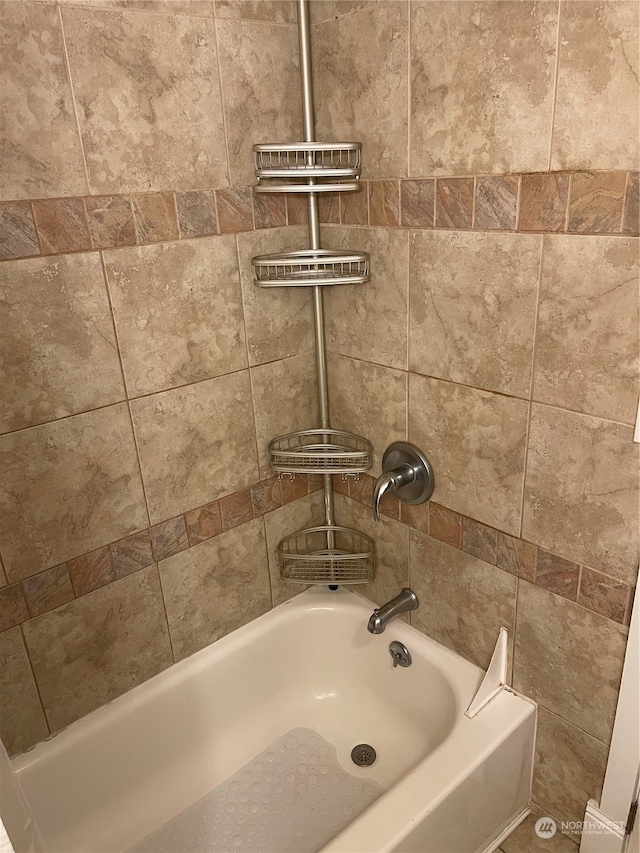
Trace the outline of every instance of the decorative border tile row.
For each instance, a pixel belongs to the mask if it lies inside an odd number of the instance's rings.
[[[325,195],[320,198],[320,220],[325,224],[360,225],[414,228],[592,234],[619,234],[631,236],[639,234],[639,172],[577,172],[465,177],[395,179],[362,182],[361,192]],[[13,259],[136,245],[306,223],[306,197],[255,193],[250,186],[221,189],[0,202],[0,259]]]
[[[385,495],[381,503],[381,513],[408,526],[487,562],[621,624],[629,625],[632,596],[630,585],[586,566],[579,565],[547,551],[532,543],[507,534],[451,510],[435,502],[414,506],[402,503],[392,495]],[[336,491],[368,507],[372,507],[372,497],[375,480],[367,475],[360,475],[360,479],[334,477]]]
[[[287,225],[286,197],[278,194],[260,195],[248,187],[183,192],[157,192],[144,194],[67,198],[4,202],[0,203],[0,259],[4,260],[137,245],[188,238],[237,233]]]
[[[364,225],[429,229],[484,230],[558,233],[639,235],[639,172],[613,172],[577,172],[467,177],[421,178],[364,181],[361,192],[332,197],[321,211],[321,219],[325,224]]]
[[[294,479],[272,477],[242,490],[135,533],[127,537],[0,589],[0,632],[4,631],[127,576],[154,563],[167,558],[312,493],[321,487],[321,478],[297,474]]]

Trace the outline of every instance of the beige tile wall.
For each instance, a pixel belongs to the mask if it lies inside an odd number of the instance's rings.
[[[409,582],[422,598],[411,624],[482,666],[487,666],[500,625],[509,628],[512,684],[541,704],[533,798],[541,811],[561,819],[581,820],[587,798],[598,796],[603,777],[627,635],[630,596],[638,575],[640,448],[630,440],[638,397],[638,5],[634,2],[435,2],[318,2],[313,33],[319,92],[328,99],[317,111],[322,139],[339,134],[362,140],[365,183],[357,198],[342,199],[337,213],[325,214],[324,243],[372,252],[372,283],[328,295],[328,341],[334,373],[351,389],[334,392],[335,418],[373,440],[377,459],[389,442],[403,437],[421,446],[435,467],[436,488],[430,507],[409,507],[387,499],[382,522],[369,532],[381,544],[394,535],[401,563],[380,562],[376,593]],[[372,479],[338,485],[355,516],[370,517]],[[512,850],[536,850],[532,826],[526,826]],[[375,84],[362,87],[363,74],[375,75]],[[371,55],[353,68],[367,44]]]
[[[370,520],[371,479],[336,484],[341,519],[378,539],[379,575],[366,593],[379,602],[410,581],[424,600],[413,624],[485,667],[499,625],[510,628],[512,682],[541,703],[534,798],[543,812],[578,820],[601,784],[638,560],[638,453],[630,441],[638,378],[637,3],[620,2],[437,2],[430,0],[314,0],[312,8],[319,137],[362,139],[366,179],[361,192],[322,207],[327,245],[371,252],[373,282],[326,295],[334,424],[372,437],[378,462],[388,442],[405,437],[421,444],[436,466],[436,493],[430,506],[411,508],[386,499],[380,525]],[[278,581],[273,550],[279,537],[320,517],[321,498],[309,483],[266,480],[265,443],[273,433],[314,423],[309,295],[256,291],[247,272],[250,255],[305,245],[298,204],[251,194],[250,143],[295,138],[300,128],[294,5],[290,0],[66,0],[60,3],[2,3],[2,20],[8,36],[2,95],[9,131],[3,146],[0,233],[6,337],[8,398],[0,443],[7,466],[2,562],[3,739],[16,752],[295,592]],[[124,642],[122,627],[141,601],[149,615]],[[239,614],[237,590],[250,573],[253,584],[251,607]],[[275,400],[285,380],[295,405],[287,419]],[[134,674],[125,665],[131,639],[145,651]],[[84,650],[83,664],[67,669],[60,662]],[[224,607],[203,609],[201,589]],[[105,627],[101,642],[91,633],[98,614]],[[236,554],[248,555],[239,577],[232,563]],[[100,643],[114,652],[105,665]]]
[[[0,186],[0,346],[3,363],[0,434],[2,522],[0,580],[0,734],[10,752],[19,752],[278,603],[283,595],[267,544],[284,518],[287,533],[321,519],[321,501],[306,477],[280,483],[267,468],[266,445],[276,434],[315,425],[313,337],[308,293],[258,292],[251,283],[250,255],[304,246],[306,228],[290,227],[285,198],[262,199],[251,192],[253,142],[297,138],[301,126],[294,3],[192,0],[33,2],[0,2],[4,38],[1,93],[4,129]]]

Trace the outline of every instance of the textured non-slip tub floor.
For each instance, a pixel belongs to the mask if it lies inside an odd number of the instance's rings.
[[[314,853],[350,823],[385,791],[375,780],[352,776],[339,765],[335,747],[312,729],[298,728],[284,734],[224,782],[130,849],[129,853],[231,853],[237,851],[248,853],[281,853],[285,851]]]

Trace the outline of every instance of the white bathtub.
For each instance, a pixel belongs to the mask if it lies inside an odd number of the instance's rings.
[[[504,690],[472,720],[463,715],[483,676],[483,671],[396,619],[381,635],[373,636],[365,629],[372,605],[349,591],[315,587],[136,688],[11,762],[37,821],[47,853],[122,853],[217,786],[284,733],[303,726],[314,730],[336,747],[338,762],[352,775],[376,781],[386,792],[321,849],[326,853],[374,853],[378,851],[415,851],[419,853],[471,853],[493,849],[528,812],[535,727],[535,705]],[[374,745],[378,758],[371,767],[358,768],[349,760],[352,747],[362,742]],[[393,639],[406,644],[414,660],[410,668],[393,668],[388,646]]]

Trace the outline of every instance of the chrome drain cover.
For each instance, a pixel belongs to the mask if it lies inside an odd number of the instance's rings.
[[[377,756],[374,748],[368,744],[363,743],[355,746],[351,752],[351,758],[354,763],[359,766],[371,766],[375,761]]]

